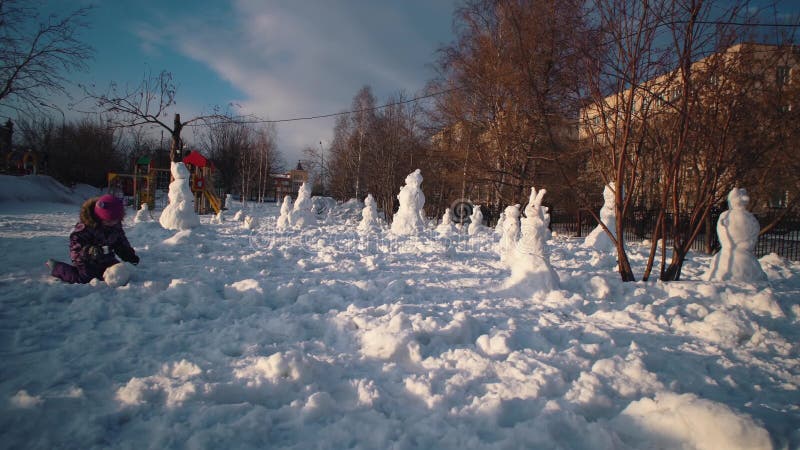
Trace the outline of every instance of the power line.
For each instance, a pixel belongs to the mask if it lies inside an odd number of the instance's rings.
[[[345,111],[334,113],[297,117],[285,119],[273,119],[275,120],[257,118],[253,120],[234,120],[238,124],[257,124],[282,123],[311,120],[334,117],[363,112],[374,111],[389,107],[411,103],[456,91],[465,89],[465,87],[457,87],[449,89],[435,92],[403,101],[394,102],[369,108]],[[697,20],[692,23],[700,25],[723,25],[732,26],[755,27],[797,28],[800,23],[761,23],[730,21],[709,21]],[[661,22],[646,26],[645,29],[654,29],[672,25],[686,24],[690,22],[684,20],[676,21]],[[185,125],[188,127],[207,126],[225,124],[233,122],[231,120],[208,123],[194,123]],[[603,45],[609,45],[613,40],[602,44]],[[634,33],[630,33],[627,37],[631,37]]]
[[[373,107],[334,113],[285,119],[279,119],[273,120],[267,119],[245,120],[243,121],[237,119],[236,124],[246,124],[279,123],[310,120],[333,117],[350,114],[379,110],[384,108],[406,104],[414,102],[463,89],[461,86],[449,89],[435,92],[410,99],[386,104]],[[231,123],[228,121],[221,121],[219,122],[198,124],[190,124],[186,126],[204,126]]]

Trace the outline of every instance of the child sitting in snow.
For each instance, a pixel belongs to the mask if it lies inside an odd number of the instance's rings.
[[[123,260],[138,265],[139,258],[130,244],[122,228],[121,221],[125,214],[124,207],[121,200],[109,194],[96,198],[91,198],[82,205],[80,213],[80,219],[70,236],[70,256],[74,265],[50,259],[46,264],[51,270],[51,275],[69,283],[87,283],[94,278],[103,279],[103,275],[106,269],[120,262],[116,259],[115,254]]]

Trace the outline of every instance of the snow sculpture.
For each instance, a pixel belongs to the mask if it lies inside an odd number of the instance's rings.
[[[128,263],[121,262],[108,267],[103,274],[103,279],[108,286],[114,288],[126,285],[130,280],[133,270],[133,266]]]
[[[224,208],[229,210],[232,209],[233,205],[233,196],[230,194],[226,194],[224,202]]]
[[[243,220],[244,218],[244,214],[242,210],[238,210],[234,215],[232,220],[238,222]]]
[[[225,222],[225,220],[222,209],[216,215],[214,220],[215,222],[216,223],[221,224]]]
[[[362,234],[367,234],[379,230],[380,226],[378,215],[376,202],[371,194],[368,194],[364,202],[365,205],[362,211],[362,219],[356,229]]]
[[[474,205],[473,212],[470,218],[470,223],[468,227],[468,235],[472,236],[477,234],[482,231],[485,227],[483,224],[483,215],[481,209],[479,205]]]
[[[185,230],[200,226],[200,221],[198,216],[194,211],[193,202],[194,198],[189,184],[190,180],[190,175],[188,170],[182,162],[173,162],[171,165],[171,174],[174,179],[169,186],[169,203],[163,211],[160,217],[159,221],[162,227],[169,230]]]
[[[712,260],[709,271],[705,274],[705,279],[711,281],[738,281],[755,283],[766,281],[767,277],[754,253],[755,246],[757,242],[760,226],[757,220],[746,208],[750,198],[744,188],[733,188],[727,198],[729,209],[720,215],[717,225],[717,232],[721,248]]]
[[[446,237],[451,235],[455,233],[456,229],[455,225],[452,220],[451,215],[451,209],[447,207],[442,217],[441,223],[437,226],[436,230],[438,234],[442,237]]]
[[[501,236],[503,235],[503,225],[506,218],[506,215],[504,210],[500,215],[494,229],[495,233]]]
[[[506,260],[508,255],[512,252],[516,245],[520,234],[520,225],[519,221],[520,215],[520,205],[517,204],[506,207],[504,213],[504,220],[502,224],[502,236],[499,245],[499,251],[502,261]]]
[[[616,227],[616,215],[615,208],[616,204],[615,195],[615,182],[610,182],[603,191],[604,204],[600,211],[600,219],[612,233],[616,237],[615,233]],[[586,238],[584,244],[586,247],[594,249],[601,252],[613,252],[616,247],[603,228],[599,224]]]
[[[247,215],[245,218],[242,225],[243,228],[248,230],[252,230],[256,228],[258,224],[258,220],[255,217]]]
[[[308,226],[316,224],[317,221],[316,214],[312,211],[313,207],[313,203],[311,199],[311,194],[309,184],[304,182],[299,189],[297,200],[292,211],[289,215],[289,225],[294,228],[299,229],[308,227]]]
[[[421,189],[421,184],[423,180],[420,169],[417,169],[405,178],[405,184],[401,189],[397,197],[399,201],[399,208],[393,219],[391,230],[395,235],[417,235],[425,228],[425,221],[423,208],[425,203],[425,197]]]
[[[522,235],[515,247],[510,263],[512,273],[506,285],[518,285],[523,284],[534,287],[538,290],[551,290],[559,288],[559,278],[549,262],[549,250],[546,244],[551,234],[548,227],[550,222],[548,208],[541,205],[542,199],[547,190],[542,189],[537,193],[536,189],[532,186],[529,202],[525,209],[525,217],[521,221],[521,231]]]
[[[141,208],[137,212],[136,216],[134,218],[134,223],[149,222],[153,220],[149,207],[149,204],[145,202],[141,204]]]
[[[292,206],[293,201],[291,196],[287,194],[284,198],[280,211],[280,215],[277,220],[277,224],[276,226],[278,230],[284,230],[288,228],[290,224],[289,220],[290,214],[292,210]]]

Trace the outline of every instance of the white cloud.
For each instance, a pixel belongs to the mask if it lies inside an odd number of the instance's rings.
[[[187,12],[186,16],[170,19],[170,27],[161,26],[162,33],[154,33],[155,26],[148,27],[143,45],[153,45],[154,36],[158,35],[163,45],[170,43],[182,54],[205,65],[243,94],[243,98],[229,99],[241,106],[243,112],[274,120],[333,113],[347,109],[359,88],[366,84],[371,85],[380,103],[389,95],[402,90],[411,93],[421,90],[430,75],[424,65],[433,61],[433,53],[440,43],[425,37],[414,19],[416,14],[425,15],[426,11],[399,10],[399,6],[368,1],[328,2],[312,5],[308,2],[269,3],[257,0],[237,0],[220,27],[216,22],[212,32],[197,33],[197,30],[210,30],[202,11]],[[279,124],[278,133],[288,165],[298,158],[302,147],[330,140],[334,119]],[[449,16],[443,14],[443,26],[449,27]],[[412,1],[401,7],[415,8]],[[204,102],[192,100],[196,105]]]

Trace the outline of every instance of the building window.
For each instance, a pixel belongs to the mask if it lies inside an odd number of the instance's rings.
[[[778,66],[776,70],[776,81],[778,85],[783,85],[788,83],[789,79],[790,71],[788,66]]]

